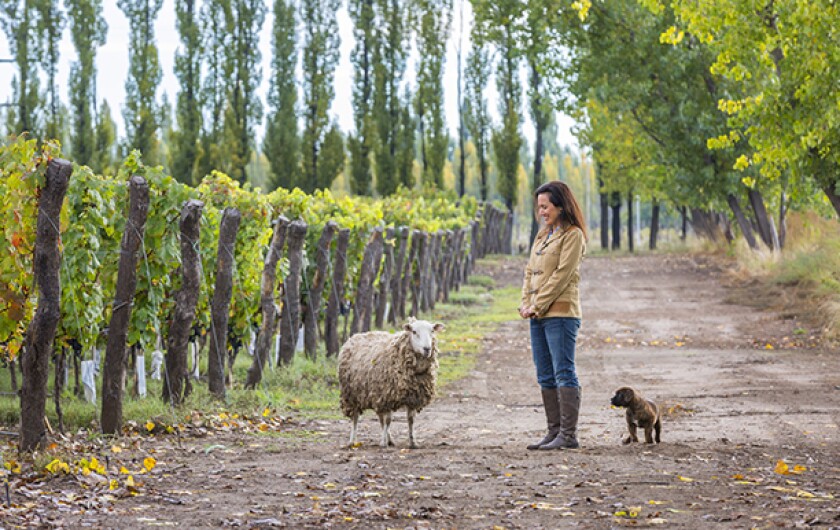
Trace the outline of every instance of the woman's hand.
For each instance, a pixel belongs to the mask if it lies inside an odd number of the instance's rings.
[[[536,316],[536,313],[532,305],[528,307],[521,307],[520,306],[519,311],[521,318],[525,319],[532,318]]]

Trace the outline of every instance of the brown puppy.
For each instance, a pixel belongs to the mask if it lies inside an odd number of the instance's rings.
[[[637,391],[629,387],[622,387],[617,390],[611,400],[612,405],[618,407],[626,407],[626,419],[629,432],[629,436],[623,440],[624,445],[639,441],[637,435],[637,426],[644,429],[646,443],[653,443],[652,431],[655,430],[655,442],[660,444],[661,420],[660,411],[658,405],[652,401],[646,399]]]

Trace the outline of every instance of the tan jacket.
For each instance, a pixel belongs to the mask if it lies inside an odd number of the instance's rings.
[[[582,318],[579,295],[580,272],[579,268],[586,249],[586,244],[583,231],[572,225],[564,231],[556,231],[548,238],[548,228],[544,228],[537,235],[532,246],[529,262],[526,267],[522,292],[522,307],[534,306],[537,318],[564,317]]]

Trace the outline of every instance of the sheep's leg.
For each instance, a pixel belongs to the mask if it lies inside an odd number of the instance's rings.
[[[352,418],[351,417],[352,423],[351,429],[350,440],[348,446],[352,448],[355,445],[356,441],[357,427],[359,416],[358,414],[354,414]]]
[[[409,408],[407,411],[408,435],[409,439],[409,447],[413,449],[419,448],[418,447],[415,441],[414,432],[414,420],[416,412],[415,410]]]
[[[380,445],[382,447],[387,447],[392,444],[389,431],[391,422],[391,412],[386,413],[377,413],[379,418],[382,431],[382,435]]]

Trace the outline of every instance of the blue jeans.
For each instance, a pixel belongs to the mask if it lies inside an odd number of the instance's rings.
[[[575,366],[575,351],[577,334],[582,320],[575,318],[552,317],[541,319],[530,319],[530,326],[532,351],[539,385],[545,389],[561,387],[579,387]]]

